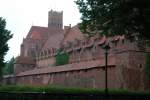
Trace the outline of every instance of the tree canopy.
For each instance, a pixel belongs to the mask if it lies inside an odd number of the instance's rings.
[[[15,58],[13,56],[10,61],[6,62],[5,66],[3,67],[2,74],[5,75],[10,75],[14,73],[14,66]]]
[[[150,34],[149,36],[150,28],[150,0],[77,0],[75,1],[78,6],[79,10],[82,15],[81,19],[82,21],[80,24],[80,28],[82,32],[87,33],[90,35],[93,35],[97,33],[103,34],[107,36],[121,35],[125,34],[124,35],[128,37],[136,36],[140,38],[138,39],[150,39]]]
[[[6,23],[5,18],[4,20],[1,16],[0,19],[0,72],[1,70],[4,65],[4,57],[7,52],[9,48],[7,43],[10,38],[12,38],[12,35],[9,30],[6,29]]]

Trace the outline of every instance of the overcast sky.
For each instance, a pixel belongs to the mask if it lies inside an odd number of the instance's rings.
[[[12,35],[13,33],[13,38],[8,42],[10,49],[5,57],[5,61],[7,61],[14,56],[15,57],[19,55],[20,53],[20,45],[22,42],[24,36],[25,38],[30,29],[32,25],[37,26],[47,26],[48,22],[48,11],[52,10],[51,9],[59,11],[63,11],[63,17],[64,25],[67,25],[72,24],[72,26],[75,25],[80,22],[80,16],[81,16],[78,10],[77,5],[73,2],[76,0],[0,0],[0,17],[2,17],[6,19],[7,24],[6,28],[11,31]]]

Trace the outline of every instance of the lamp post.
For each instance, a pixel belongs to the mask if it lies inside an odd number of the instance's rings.
[[[108,85],[107,78],[107,74],[108,60],[108,52],[110,48],[109,44],[105,44],[103,48],[105,53],[105,92],[107,96],[108,92]]]

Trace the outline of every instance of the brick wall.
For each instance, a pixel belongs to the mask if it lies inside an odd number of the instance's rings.
[[[17,76],[14,78],[5,78],[4,81],[5,84],[8,83],[10,84],[12,81],[13,85],[14,79],[16,79],[16,84],[33,85],[57,85],[71,87],[80,87],[89,88],[87,87],[94,88],[104,88],[105,86],[105,76],[104,59],[100,58],[102,59],[97,59],[101,62],[103,62],[100,67],[97,66],[90,68],[75,70],[62,71],[58,71],[47,73],[40,73],[40,71],[36,74],[33,73],[33,74]],[[112,89],[121,89],[140,90],[145,90],[146,84],[144,83],[145,75],[144,69],[146,61],[145,57],[147,53],[143,52],[127,51],[123,51],[125,52],[116,52],[115,57],[115,65],[110,65],[108,69],[108,87]],[[71,65],[63,66],[64,68],[68,68],[73,67],[71,66],[77,67],[76,64],[78,63],[72,63]],[[108,58],[108,62],[112,61],[111,57],[114,57],[115,56],[111,54]],[[62,66],[59,66],[55,68],[62,69]],[[85,63],[85,62],[86,61],[82,62]],[[79,65],[81,63],[80,61]],[[95,62],[90,62],[93,63]]]
[[[55,73],[42,74],[36,75],[21,76],[17,76],[16,81],[17,84],[26,85],[38,85],[36,86],[43,85],[56,85],[70,87],[94,88],[104,88],[105,86],[105,71],[104,67],[96,67],[98,68],[86,69],[82,70],[70,71]],[[116,80],[116,67],[114,66],[109,66],[108,71],[108,87],[112,89],[112,88],[114,89],[118,88],[118,84]]]
[[[31,70],[35,68],[35,65],[33,64],[14,64],[14,68],[15,74],[19,74],[18,73],[26,71]]]
[[[41,59],[36,62],[37,67],[43,67],[46,66],[44,67],[51,66],[55,66],[55,61],[56,63],[55,57],[48,57],[45,59]]]

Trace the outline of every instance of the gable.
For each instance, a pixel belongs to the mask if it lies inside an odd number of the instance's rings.
[[[32,26],[26,38],[39,39],[43,39],[47,37],[48,29],[47,27],[33,26]]]
[[[66,42],[72,42],[76,39],[81,40],[84,38],[83,34],[80,30],[78,26],[77,25],[73,27],[69,29],[68,29],[67,33],[64,34],[66,34],[62,42],[63,45],[64,43],[64,45],[68,43]]]

